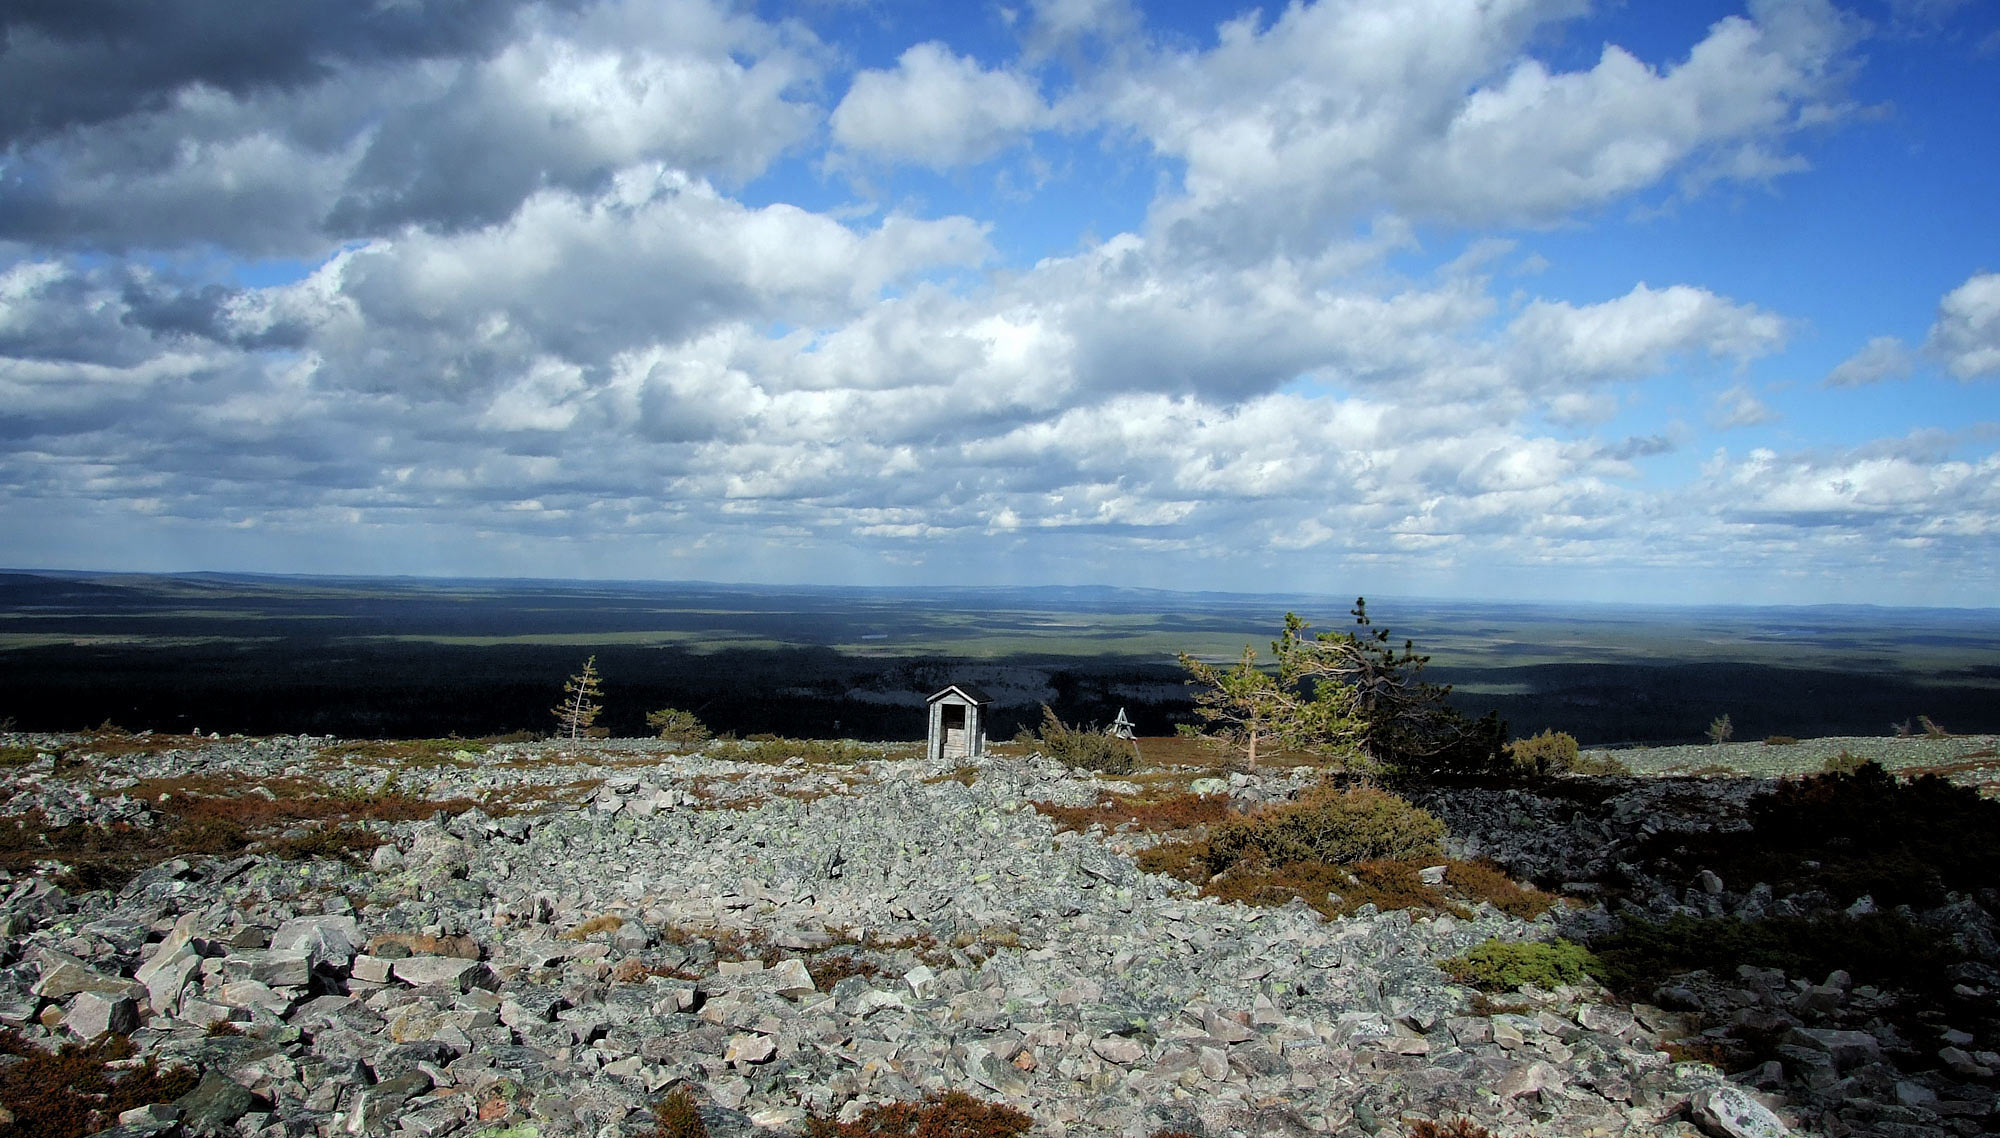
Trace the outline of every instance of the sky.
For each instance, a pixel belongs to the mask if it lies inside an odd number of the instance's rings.
[[[1432,0],[1233,3],[548,0],[4,0],[0,18],[0,565],[22,568],[640,579],[829,584],[1100,584],[1239,591],[1666,603],[1996,605],[2000,588],[2000,6],[1963,0]]]

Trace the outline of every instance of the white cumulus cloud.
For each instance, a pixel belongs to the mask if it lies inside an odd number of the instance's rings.
[[[1901,339],[1893,336],[1879,336],[1872,339],[1857,352],[1828,373],[1825,382],[1829,387],[1855,387],[1908,376],[1914,367],[1915,357]]]
[[[1938,316],[1929,333],[1926,347],[1940,358],[1948,370],[1959,379],[1972,379],[2000,373],[2000,273],[1983,273],[1973,276],[1944,297],[1940,302]]]
[[[926,42],[905,50],[894,69],[861,71],[830,117],[834,139],[848,149],[880,158],[940,168],[971,164],[991,157],[1050,120],[1050,110],[1029,78],[1008,71],[983,69],[975,59],[956,55],[940,42]]]

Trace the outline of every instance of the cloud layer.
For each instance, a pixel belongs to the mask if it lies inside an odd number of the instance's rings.
[[[0,515],[19,563],[188,565],[808,580],[1087,580],[1213,586],[1561,594],[1555,575],[1669,594],[1677,577],[1740,564],[1808,600],[1867,544],[1878,577],[1961,563],[1989,584],[2000,510],[1990,434],[1744,448],[1735,435],[1792,423],[1762,367],[1809,332],[1781,303],[1679,279],[1539,296],[1507,261],[1530,234],[1803,175],[1802,139],[1842,128],[1865,25],[1820,0],[1752,4],[1661,59],[1613,43],[1568,67],[1537,51],[1588,9],[1580,0],[1382,5],[1329,0],[1227,19],[1199,43],[1153,32],[1143,11],[1117,4],[1039,3],[1007,58],[925,38],[861,68],[808,23],[764,20],[705,0],[278,5],[256,11],[185,0],[169,4],[27,5],[6,16],[0,66]],[[1080,163],[1118,153],[1144,164],[1150,194],[1126,233],[1077,232],[1052,252],[1016,262],[967,180],[1057,201]],[[1858,388],[1933,365],[1969,385],[2000,375],[2000,276],[1973,272],[1944,292],[1920,354],[1884,333],[1827,373],[1818,390]],[[901,194],[906,173],[947,188]]]

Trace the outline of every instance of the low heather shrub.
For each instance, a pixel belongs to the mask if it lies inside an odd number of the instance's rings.
[[[1548,989],[1564,984],[1577,984],[1589,979],[1598,966],[1592,952],[1573,942],[1559,938],[1550,942],[1510,942],[1494,939],[1483,942],[1462,955],[1441,961],[1440,966],[1458,982],[1489,991],[1507,991],[1531,984]]]
[[[1373,860],[1441,859],[1445,826],[1433,816],[1395,794],[1372,787],[1335,788],[1322,783],[1295,802],[1272,806],[1219,823],[1212,829],[1209,841],[1210,871],[1219,873],[1252,854],[1274,864],[1305,862],[1344,865]]]
[[[1543,776],[1570,772],[1575,766],[1579,756],[1578,742],[1571,734],[1544,730],[1541,734],[1516,740],[1508,745],[1508,752],[1516,769],[1523,773]]]
[[[1815,917],[1775,917],[1751,922],[1737,917],[1705,918],[1674,916],[1655,922],[1623,916],[1613,932],[1591,941],[1600,976],[1610,988],[1641,998],[1672,978],[1696,970],[1729,976],[1741,965],[1778,969],[1792,976],[1821,977],[1838,968],[1850,972],[1857,983],[1936,995],[1948,993],[1953,969],[1965,956],[1945,935],[1893,913],[1876,913],[1855,917],[1834,913]]]

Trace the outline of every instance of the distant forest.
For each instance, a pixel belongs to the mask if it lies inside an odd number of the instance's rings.
[[[549,731],[563,680],[593,654],[605,685],[603,725],[615,736],[643,735],[645,713],[668,705],[693,711],[718,732],[890,740],[922,737],[922,697],[949,682],[973,682],[997,695],[992,731],[1001,738],[1036,722],[1045,701],[1070,723],[1106,723],[1123,707],[1145,735],[1163,735],[1191,717],[1185,680],[1167,645],[1213,651],[1268,641],[1285,606],[1310,603],[1323,619],[1337,601],[1118,591],[767,590],[698,586],[0,574],[0,717],[25,730],[71,730],[109,722],[128,729],[398,737]],[[1531,606],[1370,603],[1371,613],[1401,612],[1420,649],[1438,652],[1429,677],[1461,685],[1452,702],[1471,716],[1497,710],[1517,736],[1554,727],[1591,744],[1696,742],[1715,715],[1730,714],[1739,737],[1884,734],[1921,713],[1956,732],[2000,732],[2000,625],[1990,613],[1898,616],[1887,610],[1757,610],[1566,612]],[[1718,620],[1743,634],[1734,645],[1711,634]]]

